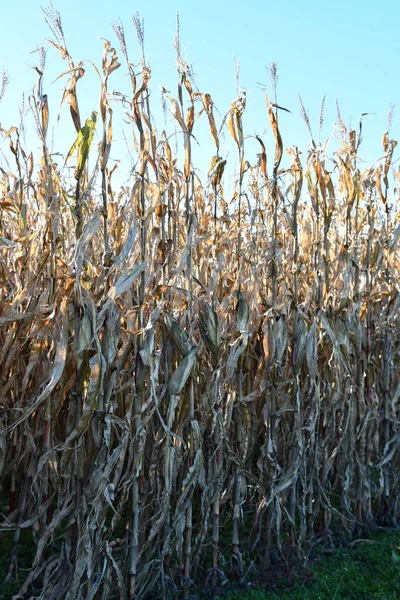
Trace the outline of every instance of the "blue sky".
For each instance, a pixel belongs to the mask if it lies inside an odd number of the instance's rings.
[[[383,0],[378,4],[369,0],[328,2],[309,0],[302,3],[291,0],[280,2],[204,0],[200,3],[164,0],[128,2],[117,0],[105,3],[88,0],[54,1],[54,6],[60,11],[68,47],[74,61],[90,59],[100,66],[102,51],[101,37],[107,38],[120,50],[111,23],[121,18],[124,25],[132,62],[139,61],[140,53],[131,17],[137,10],[145,23],[145,52],[152,69],[153,109],[160,128],[164,126],[160,103],[159,84],[163,85],[175,95],[176,90],[175,51],[173,47],[176,14],[179,10],[182,53],[193,67],[199,89],[211,95],[222,118],[236,96],[234,57],[240,58],[240,84],[247,92],[247,106],[244,117],[245,134],[265,134],[271,139],[261,84],[270,84],[266,67],[274,60],[279,65],[278,103],[291,110],[292,114],[281,113],[280,122],[285,147],[295,144],[307,151],[308,134],[300,115],[298,93],[301,94],[317,138],[321,98],[326,94],[326,104],[323,139],[328,137],[336,117],[335,103],[338,98],[344,122],[357,126],[361,112],[372,112],[364,121],[364,138],[361,154],[368,164],[381,156],[381,136],[386,129],[389,105],[398,102],[399,93],[398,60],[400,56],[400,37],[398,33],[400,5],[393,0]],[[0,108],[0,123],[5,128],[18,123],[18,112],[23,90],[27,95],[37,80],[32,68],[38,61],[30,52],[43,44],[47,50],[44,92],[49,93],[51,114],[55,120],[64,82],[54,80],[67,66],[45,40],[51,35],[46,25],[41,7],[49,4],[32,0],[19,0],[9,4],[2,12],[2,34],[0,38],[0,69],[6,68],[12,79]],[[98,82],[90,64],[86,63],[87,73],[78,86],[82,117],[86,118],[98,105]],[[65,153],[70,143],[71,125],[66,106],[56,133],[55,148],[65,142]],[[212,143],[207,135],[208,127],[205,120],[195,127],[202,155],[213,153]],[[110,79],[109,88],[129,92],[129,87],[123,66]],[[250,139],[247,143],[250,163],[258,148]],[[399,138],[399,122],[395,115],[390,136]],[[114,131],[115,139],[123,139],[117,126]],[[227,141],[226,154],[235,152]]]

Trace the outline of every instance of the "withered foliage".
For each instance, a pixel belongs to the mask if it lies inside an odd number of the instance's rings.
[[[30,101],[41,140],[41,157],[25,150],[18,128],[0,131],[9,143],[9,155],[0,168],[0,464],[2,503],[0,536],[14,535],[15,548],[10,559],[8,578],[21,581],[21,593],[45,599],[170,598],[190,595],[193,581],[217,589],[228,577],[241,580],[252,560],[256,569],[270,569],[272,559],[290,553],[306,560],[315,542],[333,543],[335,535],[347,536],[378,523],[394,524],[399,516],[400,412],[399,256],[400,218],[395,206],[393,153],[396,143],[384,134],[382,157],[370,169],[361,170],[358,155],[360,134],[341,125],[342,147],[332,156],[314,141],[308,155],[289,148],[291,164],[283,170],[284,148],[278,121],[278,106],[267,99],[265,117],[275,149],[267,158],[267,144],[257,135],[262,154],[246,156],[242,118],[247,103],[244,92],[229,106],[224,129],[234,140],[239,168],[233,202],[228,202],[224,179],[224,165],[211,94],[196,91],[190,71],[177,48],[178,94],[162,91],[183,143],[183,155],[174,156],[168,136],[156,130],[150,109],[150,69],[144,60],[144,25],[134,17],[143,56],[138,67],[129,61],[123,25],[115,25],[126,67],[121,67],[116,49],[105,40],[100,79],[100,118],[81,119],[76,86],[85,73],[82,62],[75,65],[66,47],[59,14],[46,13],[56,39],[52,42],[68,65],[62,102],[68,102],[77,138],[67,157],[75,166],[73,181],[54,160],[47,146],[49,109],[39,68],[39,85]],[[114,189],[109,158],[114,136],[109,80],[118,68],[128,68],[132,98],[123,97],[122,105],[132,130],[135,177],[132,186]],[[191,159],[195,126],[209,127],[215,150],[210,156],[209,180],[200,182]],[[18,540],[23,529],[30,529],[36,550],[29,574],[18,570]],[[98,150],[93,143],[96,124],[103,127]],[[88,156],[95,156],[93,173],[88,167]]]

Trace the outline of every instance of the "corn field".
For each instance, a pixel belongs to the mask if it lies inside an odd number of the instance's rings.
[[[249,568],[264,574],[293,557],[305,564],[316,543],[331,545],[378,525],[394,527],[400,515],[400,402],[399,263],[400,211],[395,183],[400,186],[400,170],[392,159],[396,145],[386,132],[375,163],[366,169],[359,160],[362,120],[357,131],[346,127],[338,113],[338,150],[329,156],[329,146],[315,143],[306,110],[301,110],[311,138],[309,151],[290,147],[286,159],[279,124],[281,109],[267,93],[260,124],[267,136],[256,136],[260,154],[247,153],[242,121],[247,96],[241,91],[222,119],[216,115],[211,94],[198,91],[187,63],[181,58],[177,34],[177,95],[163,90],[163,98],[177,129],[171,137],[156,126],[151,107],[151,70],[144,57],[142,24],[134,17],[142,59],[130,62],[122,24],[115,24],[115,48],[106,40],[93,106],[100,106],[88,119],[80,114],[77,91],[86,69],[68,53],[59,13],[46,9],[54,50],[65,64],[62,103],[67,103],[77,139],[63,162],[49,151],[49,103],[43,87],[43,59],[37,68],[38,81],[30,100],[41,148],[36,156],[26,149],[18,128],[0,129],[8,145],[0,166],[0,462],[1,508],[0,538],[14,537],[7,578],[21,582],[20,596],[52,600],[97,599],[191,598],[200,585],[211,593],[221,589],[227,580],[245,581]],[[123,111],[135,164],[130,185],[113,185],[114,166],[108,161],[113,143],[113,112]],[[192,160],[196,127],[208,130],[213,148],[208,176],[201,182]],[[23,530],[31,531],[34,557],[29,573],[18,567],[19,540]],[[232,190],[223,182],[227,161],[220,149],[223,134],[231,138],[237,155],[227,157],[238,171]],[[108,91],[115,70],[125,69],[131,85],[131,97]],[[3,76],[1,94],[6,93],[7,75]]]

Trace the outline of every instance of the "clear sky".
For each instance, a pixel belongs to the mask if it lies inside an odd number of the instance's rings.
[[[89,58],[100,66],[102,51],[101,37],[108,38],[120,51],[111,23],[121,18],[124,25],[132,63],[139,60],[140,52],[131,16],[137,11],[144,20],[146,56],[152,68],[153,107],[159,112],[163,128],[159,84],[176,94],[175,52],[173,45],[176,15],[179,10],[182,51],[196,74],[196,83],[201,91],[210,93],[222,117],[236,96],[234,57],[240,58],[240,86],[247,91],[248,102],[244,117],[245,132],[250,135],[267,133],[270,138],[263,88],[258,84],[270,84],[266,66],[275,60],[279,66],[278,103],[291,110],[292,114],[281,113],[280,122],[285,147],[295,144],[307,150],[308,133],[300,115],[298,92],[302,96],[317,138],[321,98],[326,94],[326,105],[323,138],[328,137],[336,117],[335,103],[338,99],[344,121],[356,127],[361,113],[372,112],[364,121],[364,139],[361,155],[369,162],[381,156],[381,135],[386,130],[389,105],[398,103],[400,88],[398,69],[400,50],[399,22],[400,4],[394,0],[382,0],[378,3],[367,0],[303,1],[288,0],[284,2],[205,0],[198,3],[179,0],[123,1],[102,2],[98,0],[54,0],[54,6],[60,11],[68,48],[75,62]],[[12,79],[0,108],[0,124],[6,128],[18,122],[18,110],[24,90],[27,95],[38,78],[32,68],[38,61],[31,51],[44,44],[47,51],[44,91],[50,94],[52,115],[56,117],[64,81],[53,82],[66,67],[56,50],[45,41],[50,35],[40,6],[48,3],[35,0],[13,0],[3,9],[0,42],[0,69],[6,68]],[[77,85],[83,118],[87,118],[98,103],[97,79],[87,62],[87,76]],[[129,92],[129,86],[124,67],[110,77],[109,88]],[[390,137],[400,140],[399,119],[395,116]],[[200,128],[209,131],[205,120]],[[66,107],[62,119],[69,119]],[[250,140],[247,147],[253,152]]]

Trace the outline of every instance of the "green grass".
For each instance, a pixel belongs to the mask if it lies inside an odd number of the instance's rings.
[[[21,531],[20,542],[18,549],[17,564],[17,570],[14,574],[15,579],[6,583],[4,582],[7,575],[11,553],[14,546],[13,538],[13,534],[0,538],[0,600],[11,600],[13,595],[17,594],[31,567],[34,554],[34,546],[32,536],[30,531],[25,530]]]
[[[344,549],[338,550],[327,556],[321,548],[311,566],[312,574],[307,584],[297,584],[290,588],[283,583],[279,584],[275,590],[254,589],[247,592],[243,590],[231,591],[223,596],[224,600],[396,600],[400,599],[400,531],[394,534],[383,533]]]
[[[303,574],[294,568],[297,583],[290,587],[284,579],[277,580],[273,589],[263,589],[254,572],[253,589],[233,588],[217,598],[223,600],[400,600],[400,531],[393,533],[383,533],[373,536],[368,540],[355,543],[350,547],[337,550],[328,555],[323,548],[319,548],[309,570]],[[0,542],[0,600],[10,600],[19,590],[18,582],[3,583],[7,573],[9,559],[13,545],[12,536],[8,536]],[[29,568],[33,557],[32,536],[24,530],[21,534],[21,542],[18,554],[18,576],[21,584]],[[306,583],[298,583],[303,579]]]

